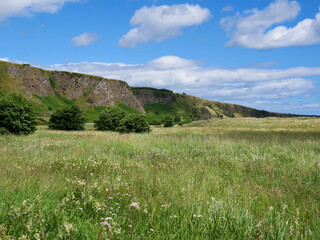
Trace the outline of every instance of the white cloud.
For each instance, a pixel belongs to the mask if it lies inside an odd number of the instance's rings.
[[[246,11],[244,16],[238,13],[235,16],[223,18],[220,23],[227,31],[231,32],[231,39],[226,46],[242,46],[247,48],[264,49],[276,48],[292,46],[302,46],[316,44],[320,43],[320,13],[318,13],[314,19],[305,19],[301,21],[295,26],[290,28],[283,26],[274,26],[288,20],[294,19],[298,14],[300,10],[300,6],[298,2],[285,0],[277,0],[270,4],[267,8],[260,10],[255,9]],[[275,27],[271,29],[270,27]]]
[[[29,16],[33,14],[34,13],[45,12],[50,13],[54,13],[58,11],[65,3],[70,2],[76,2],[80,0],[1,0],[0,3],[0,21],[4,20],[6,18],[14,16]]]
[[[302,105],[303,107],[312,108],[320,108],[320,104],[306,104]]]
[[[99,37],[98,36],[96,33],[84,33],[80,35],[73,38],[72,41],[73,45],[78,47],[83,46],[87,46],[98,40]]]
[[[234,11],[234,9],[232,5],[228,5],[224,7],[221,11],[223,12],[227,12]]]
[[[144,43],[152,41],[160,42],[179,35],[182,33],[182,28],[201,24],[210,19],[211,14],[208,8],[202,8],[198,5],[184,4],[171,5],[173,6],[164,5],[160,6],[144,7],[136,11],[130,22],[133,27],[130,31],[119,40],[119,44],[121,47],[132,48],[136,47],[140,43]]]
[[[211,92],[212,95],[221,98],[238,99],[243,100],[254,99],[258,99],[262,97],[264,99],[281,99],[290,97],[295,96],[302,96],[311,89],[315,87],[312,81],[300,78],[294,78],[290,79],[269,81],[265,81],[257,83],[248,83],[243,86],[238,88],[230,87],[222,87],[218,89]]]

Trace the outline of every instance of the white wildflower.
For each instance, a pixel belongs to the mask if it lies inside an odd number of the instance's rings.
[[[154,229],[150,228],[150,231],[153,232],[154,232]]]
[[[140,210],[140,208],[138,204],[139,203],[132,202],[130,205],[130,206],[136,208],[134,209]]]

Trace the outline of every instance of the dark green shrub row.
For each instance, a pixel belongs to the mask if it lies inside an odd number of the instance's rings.
[[[140,133],[149,132],[151,131],[150,126],[145,117],[146,116],[134,114],[126,114],[120,110],[108,108],[103,111],[95,122],[95,127],[99,130],[105,131],[106,130],[117,131],[121,133]]]

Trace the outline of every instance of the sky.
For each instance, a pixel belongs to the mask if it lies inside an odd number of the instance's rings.
[[[91,74],[113,79],[125,80],[132,86],[142,86],[169,89],[179,93],[185,93],[207,99],[237,104],[275,112],[320,115],[320,0],[276,0],[272,1],[262,0],[193,0],[189,1],[175,0],[0,0],[0,60],[22,63],[51,70],[60,70]]]

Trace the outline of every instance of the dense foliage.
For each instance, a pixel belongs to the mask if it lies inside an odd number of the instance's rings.
[[[120,120],[124,118],[125,117],[125,113],[123,111],[116,109],[112,108],[108,108],[101,112],[101,113],[98,119],[94,121],[95,125],[94,126],[99,130],[105,131],[108,130],[115,131],[119,126]]]
[[[33,133],[36,129],[36,124],[34,115],[32,110],[32,106],[20,95],[13,93],[7,94],[0,91],[0,134],[2,135],[11,133],[17,135],[27,135]]]
[[[172,119],[167,119],[164,121],[164,125],[162,126],[167,127],[173,127],[174,125],[174,121],[173,123]]]
[[[58,110],[54,113],[51,115],[48,126],[52,129],[61,130],[84,130],[85,119],[83,115],[83,113],[78,106],[73,105]]]
[[[156,120],[151,121],[150,124],[153,125],[157,126],[161,125],[161,121],[156,119]]]
[[[151,131],[150,126],[148,122],[145,117],[146,116],[140,115],[135,115],[131,114],[126,116],[120,121],[119,126],[116,130],[119,132],[124,133],[140,133],[149,132]]]

